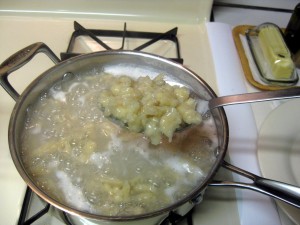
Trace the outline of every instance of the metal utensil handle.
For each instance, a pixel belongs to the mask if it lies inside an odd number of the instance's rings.
[[[217,107],[235,104],[238,104],[249,103],[266,101],[275,100],[279,100],[293,98],[299,98],[300,96],[300,88],[296,87],[294,88],[288,88],[280,90],[270,91],[257,92],[253,93],[248,93],[235,95],[223,96],[215,98],[209,100],[209,109],[212,109]]]
[[[8,79],[9,74],[10,74],[21,67],[26,64],[37,54],[41,52],[45,54],[56,64],[60,62],[60,60],[46,44],[39,42],[31,45],[19,51],[11,56],[3,62],[0,66],[0,83],[2,86],[13,99],[16,100],[18,99],[19,95],[9,82]]]
[[[233,187],[237,188],[241,188],[253,190],[280,200],[296,207],[300,209],[300,187],[295,186],[281,182],[268,179],[258,176],[242,169],[234,166],[224,161],[222,165],[225,168],[231,171],[248,178],[254,182],[252,183],[245,183],[229,181],[214,181],[209,184],[209,186]]]

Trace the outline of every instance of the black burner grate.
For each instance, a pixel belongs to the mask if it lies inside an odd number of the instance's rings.
[[[47,214],[50,208],[50,204],[48,203],[46,204],[44,208],[42,208],[35,214],[29,218],[27,218],[27,217],[29,210],[31,199],[32,195],[34,194],[30,188],[28,186],[27,188],[24,199],[18,223],[18,225],[28,225],[32,224],[46,214]]]
[[[159,225],[175,225],[179,223],[181,224],[188,225],[193,225],[193,209],[186,214],[187,215],[182,216],[175,213],[171,211],[169,214],[169,216]]]
[[[51,207],[49,203],[46,203],[44,207],[42,207],[32,216],[28,218],[27,218],[29,213],[31,200],[34,194],[31,189],[28,187],[27,188],[23,204],[18,223],[18,225],[28,225],[39,224],[39,220],[40,220],[44,219],[42,217],[47,215],[49,212],[50,207]],[[160,225],[174,225],[178,224],[183,225],[193,225],[193,209],[185,215],[184,216],[178,215],[178,214],[171,211],[168,217],[161,222]],[[60,214],[63,216],[63,220],[65,224],[66,225],[73,225],[64,211]],[[39,200],[43,201],[42,199]],[[60,209],[55,209],[58,210]]]
[[[193,219],[192,214],[193,216],[193,210],[192,210],[189,212],[184,216],[179,215],[173,212],[170,212],[169,216],[160,223],[160,225],[175,225],[179,223],[183,225],[193,225]],[[66,213],[64,211],[62,214],[66,223],[66,225],[73,225],[71,221],[69,219]]]
[[[184,63],[182,57],[181,59],[179,42],[177,38],[177,34],[178,28],[176,27],[164,33],[151,32],[131,31],[127,31],[125,22],[123,31],[111,30],[103,30],[87,29],[82,26],[78,22],[74,21],[74,32],[73,32],[66,52],[62,52],[60,56],[61,56],[61,60],[65,60],[78,55],[81,53],[72,52],[75,42],[77,37],[82,36],[88,36],[94,40],[106,50],[123,50],[126,37],[127,38],[133,38],[148,39],[145,43],[131,50],[137,51],[141,51],[146,48],[160,40],[167,40],[171,41],[175,44],[176,48],[176,57],[171,59],[180,63]],[[121,38],[120,44],[120,48],[116,49],[113,49],[102,41],[99,37],[116,37]]]

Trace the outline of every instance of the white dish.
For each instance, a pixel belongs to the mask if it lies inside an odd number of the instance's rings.
[[[299,186],[300,186],[300,99],[293,99],[281,105],[270,113],[262,125],[259,133],[258,144],[258,159],[263,176],[272,179]],[[295,224],[300,225],[300,209],[295,208],[280,201],[277,201],[278,206],[282,209]]]

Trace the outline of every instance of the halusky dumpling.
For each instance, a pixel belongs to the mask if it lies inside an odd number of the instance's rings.
[[[174,132],[184,124],[199,124],[202,120],[201,115],[195,110],[196,106],[196,101],[190,97],[189,91],[186,87],[172,86],[165,82],[162,75],[159,75],[152,80],[148,76],[138,78],[136,81],[128,76],[121,76],[117,77],[112,75],[107,74],[105,79],[111,79],[110,84],[106,89],[102,91],[99,97],[100,104],[103,109],[106,116],[111,117],[120,121],[131,131],[136,132],[143,132],[150,140],[152,144],[156,145],[161,142],[162,136],[166,136],[171,142]]]

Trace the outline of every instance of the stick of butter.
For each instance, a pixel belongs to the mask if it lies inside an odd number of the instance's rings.
[[[275,79],[289,79],[293,75],[294,67],[293,61],[292,61],[290,52],[287,47],[281,34],[278,28],[274,26],[268,25],[260,28],[259,30],[258,37],[259,43],[266,61],[269,65],[272,73]]]

